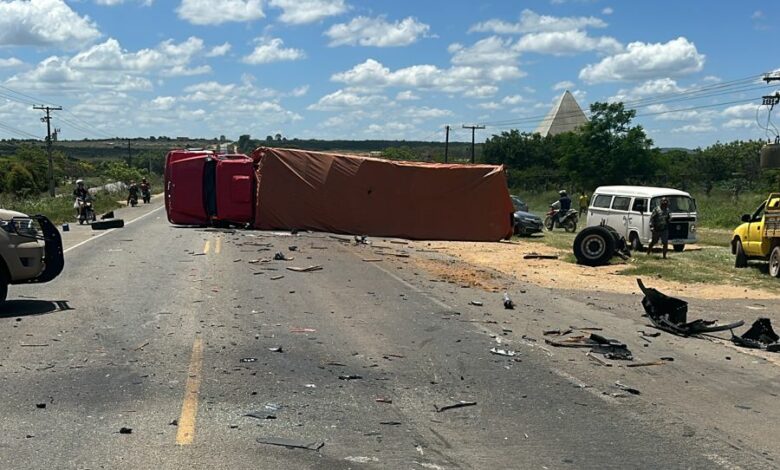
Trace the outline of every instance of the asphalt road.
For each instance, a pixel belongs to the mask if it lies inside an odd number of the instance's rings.
[[[375,254],[376,248],[360,246],[322,234],[227,232],[172,227],[157,202],[150,206],[118,211],[131,224],[96,237],[82,226],[66,234],[66,267],[63,276],[43,286],[12,286],[0,316],[0,467],[11,469],[75,468],[79,469],[274,468],[502,469],[549,468],[773,468],[778,454],[776,437],[759,446],[744,440],[752,433],[776,436],[777,422],[755,413],[753,427],[735,436],[726,420],[718,425],[718,404],[704,404],[714,411],[713,422],[686,418],[696,411],[669,405],[646,392],[637,397],[613,388],[585,384],[577,376],[579,364],[542,345],[538,329],[533,330],[536,341],[522,338],[530,329],[528,317],[555,304],[555,314],[579,317],[587,302],[545,289],[523,286],[523,300],[515,311],[504,311],[495,295],[434,281],[429,274],[416,271],[406,258]],[[270,437],[325,444],[318,450],[286,448],[257,442]],[[517,350],[515,358],[490,354],[493,347]],[[435,408],[464,401],[477,404],[440,412]],[[404,245],[383,242],[382,252],[403,252]],[[264,262],[280,250],[294,260]],[[294,272],[285,268],[321,265],[320,271]],[[481,308],[468,304],[477,297],[486,303]]]

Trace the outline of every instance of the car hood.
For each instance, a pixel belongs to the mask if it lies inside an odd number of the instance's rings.
[[[541,220],[542,219],[538,216],[529,212],[521,211],[517,211],[513,213],[516,218],[528,218]]]
[[[24,218],[28,217],[27,215],[20,212],[4,209],[0,209],[0,220],[9,220],[15,217],[19,217]]]

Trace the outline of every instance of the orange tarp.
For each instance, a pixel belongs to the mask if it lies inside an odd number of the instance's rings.
[[[304,229],[338,233],[434,240],[497,241],[512,234],[511,217],[513,209],[509,195],[503,166],[438,164],[390,161],[381,159],[298,150],[260,147],[252,154],[256,162],[257,192],[255,227],[259,229]]]

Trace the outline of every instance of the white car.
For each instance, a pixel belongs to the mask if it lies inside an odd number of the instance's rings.
[[[632,250],[639,250],[651,241],[650,218],[653,209],[660,204],[661,199],[668,198],[671,221],[669,227],[669,243],[673,246],[675,251],[683,251],[686,244],[695,243],[698,217],[695,200],[686,192],[669,188],[634,186],[601,186],[593,194],[587,214],[587,227],[605,225],[613,228],[629,242]]]

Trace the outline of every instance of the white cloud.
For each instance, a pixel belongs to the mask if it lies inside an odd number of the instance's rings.
[[[605,7],[602,11],[602,14],[605,15],[610,15],[614,13],[614,12],[613,8],[609,7]]]
[[[496,102],[485,102],[479,103],[475,106],[481,109],[490,110],[497,110],[502,108],[502,105]]]
[[[699,53],[694,44],[682,36],[666,43],[651,43],[635,42],[628,44],[626,51],[604,58],[600,63],[588,65],[580,71],[579,77],[589,83],[596,83],[614,81],[651,79],[661,77],[681,76],[701,71],[705,61],[705,56]]]
[[[706,123],[702,124],[692,124],[674,128],[671,132],[676,133],[706,133],[715,131],[716,129],[713,125]]]
[[[493,95],[497,90],[495,83],[523,77],[525,74],[514,65],[503,65],[480,68],[471,66],[458,66],[447,69],[441,69],[433,65],[416,65],[392,71],[379,62],[373,59],[367,60],[344,72],[335,74],[330,78],[334,81],[344,83],[350,86],[360,86],[372,88],[399,87],[418,89],[436,89],[449,93],[456,93],[461,92],[466,96],[485,96],[488,92]]]
[[[667,95],[684,91],[686,90],[679,86],[675,80],[668,78],[649,80],[631,89],[621,89],[613,96],[607,100],[611,102],[624,102],[651,96]]]
[[[347,11],[348,7],[344,0],[270,0],[269,4],[274,7],[281,8],[284,12],[280,15],[279,20],[285,23],[292,24],[305,24],[315,22],[331,16],[339,15]]]
[[[212,70],[206,65],[190,69],[188,65],[192,59],[203,51],[204,47],[203,42],[200,38],[191,37],[180,43],[175,43],[171,40],[162,41],[155,49],[142,49],[136,52],[129,52],[123,49],[116,39],[110,38],[104,42],[93,46],[77,54],[68,61],[68,65],[76,69],[110,71],[145,72],[155,70],[161,70],[165,76],[187,76],[208,73]]]
[[[180,18],[196,25],[216,25],[231,22],[248,22],[260,19],[265,17],[262,6],[262,0],[182,0],[180,5],[176,10]]]
[[[595,51],[611,54],[617,53],[623,50],[622,44],[615,39],[607,36],[595,38],[580,30],[570,30],[566,31],[557,31],[532,33],[522,36],[515,46],[518,51],[557,55],[571,54],[580,52]]]
[[[463,93],[463,96],[469,98],[482,99],[491,97],[496,94],[499,90],[498,86],[490,85],[483,85],[481,86],[476,86],[471,88],[467,88]]]
[[[122,71],[111,70],[113,71],[81,69],[72,66],[66,58],[51,56],[40,62],[34,69],[14,76],[8,79],[6,83],[16,89],[39,90],[49,90],[54,89],[62,91],[90,90],[97,89],[108,89],[118,91],[143,91],[152,89],[152,84],[147,78],[138,76]]]
[[[14,57],[9,57],[11,58],[0,58],[0,68],[9,68],[21,66],[25,63],[19,59]]]
[[[206,54],[206,57],[220,57],[225,55],[231,50],[232,46],[229,42],[225,42],[225,43],[221,45],[215,46]]]
[[[515,23],[511,23],[498,19],[492,19],[475,25],[470,28],[468,32],[489,32],[497,34],[518,34],[544,32],[557,32],[577,30],[588,28],[603,28],[608,25],[601,19],[594,17],[560,17],[540,15],[529,9],[522,10],[519,22]]]
[[[155,98],[151,101],[151,105],[156,109],[161,110],[168,110],[172,109],[176,102],[176,98],[171,96],[160,96]]]
[[[86,16],[80,16],[75,12],[62,0],[13,0],[0,2],[0,46],[55,46],[63,48],[76,48],[97,39],[100,35],[96,25]]]
[[[765,15],[764,14],[761,10],[755,10],[751,16],[751,19],[756,20],[758,20],[764,18]]]
[[[756,112],[757,114],[758,105],[754,103],[747,103],[728,107],[722,112],[723,116],[735,118],[746,118],[751,117],[755,120]]]
[[[352,108],[362,108],[382,104],[387,102],[386,97],[379,95],[363,95],[347,90],[340,90],[324,96],[316,103],[308,107],[309,110],[326,111],[339,111]]]
[[[407,101],[418,100],[421,98],[417,95],[416,95],[411,91],[406,90],[408,91],[402,91],[397,94],[395,99],[398,101]]]
[[[383,17],[372,18],[360,16],[353,19],[348,23],[343,23],[334,25],[324,33],[330,40],[329,46],[333,47],[346,45],[357,46],[394,47],[410,45],[428,33],[430,26],[426,24],[419,22],[413,17],[408,17],[403,20],[390,23]]]
[[[508,105],[513,106],[518,104],[524,101],[523,97],[520,95],[513,95],[511,96],[507,96],[502,99],[501,103],[505,105]]]
[[[420,120],[423,120],[442,117],[451,116],[453,113],[449,110],[428,107],[424,106],[425,107],[412,107],[404,109],[403,115]]]
[[[122,4],[128,0],[95,0],[96,4],[104,6],[114,6]],[[137,0],[144,6],[151,6],[154,0]]]
[[[310,87],[308,85],[304,85],[304,86],[297,87],[292,90],[289,94],[289,96],[296,97],[300,97],[305,96],[308,92]]]
[[[260,38],[253,52],[241,60],[245,63],[255,65],[283,61],[292,61],[304,59],[306,55],[304,51],[300,49],[290,48],[284,48],[284,43],[282,39],[278,38]]]
[[[519,51],[512,49],[512,40],[505,40],[497,36],[492,36],[481,40],[470,47],[465,47],[457,43],[450,45],[448,49],[453,56],[451,62],[457,65],[489,65],[493,64],[498,65],[510,63],[515,63],[520,55]]]
[[[571,81],[561,81],[553,85],[552,89],[557,91],[558,90],[564,90],[573,88],[575,85],[575,83]]]
[[[722,125],[727,128],[734,129],[740,129],[751,128],[757,125],[755,120],[747,119],[730,119]]]

